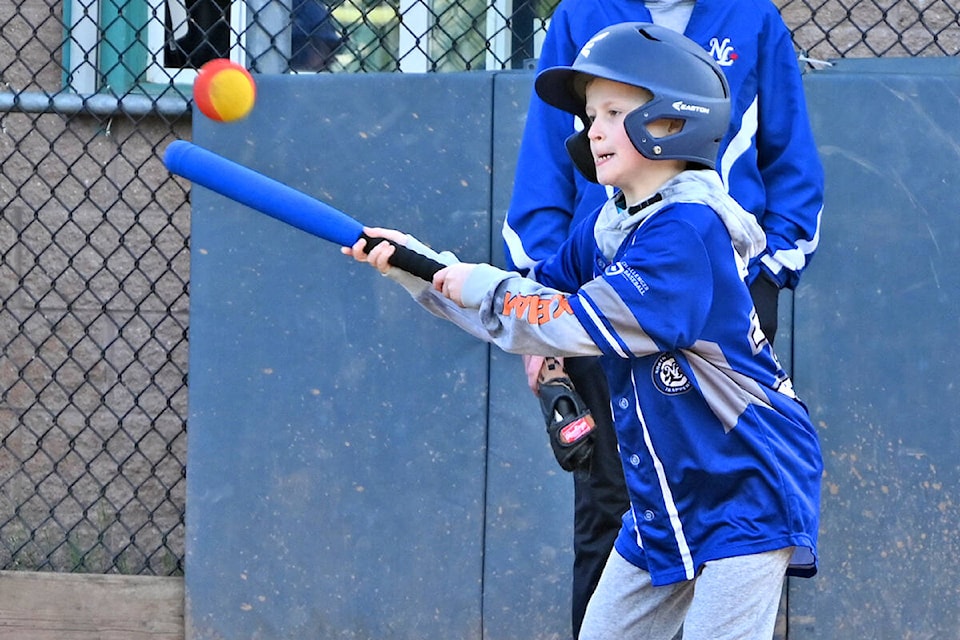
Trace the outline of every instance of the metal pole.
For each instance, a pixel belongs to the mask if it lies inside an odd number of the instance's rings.
[[[97,94],[85,96],[63,93],[54,95],[38,92],[0,92],[0,112],[77,114],[84,113],[105,116],[112,116],[124,114],[136,116],[159,115],[173,117],[177,117],[190,113],[190,104],[186,98],[170,96],[155,98],[139,95],[128,95],[120,98],[103,94]]]
[[[252,72],[265,73],[283,73],[288,69],[291,50],[291,30],[292,0],[248,0],[246,5],[247,15],[247,27],[245,48],[248,56],[248,66]]]

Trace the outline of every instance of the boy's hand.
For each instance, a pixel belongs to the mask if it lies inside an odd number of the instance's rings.
[[[468,263],[457,263],[443,269],[436,273],[433,279],[433,285],[434,289],[441,293],[447,298],[463,308],[462,296],[464,284],[476,265]]]
[[[388,261],[395,251],[394,245],[387,242],[381,242],[367,254],[365,250],[367,242],[365,238],[361,238],[351,247],[342,247],[341,252],[345,255],[349,255],[359,262],[367,262],[379,270],[384,275],[392,268]],[[399,246],[406,246],[408,235],[395,230],[379,228],[364,228],[364,233],[370,237],[381,237],[389,240]]]

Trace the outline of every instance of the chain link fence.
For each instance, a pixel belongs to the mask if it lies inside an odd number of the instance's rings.
[[[260,73],[464,71],[523,68],[535,57],[556,2],[496,0],[286,0],[24,0],[0,4],[0,348],[0,569],[174,575],[183,573],[187,394],[190,211],[187,185],[169,175],[159,158],[170,140],[190,138],[190,86],[199,65],[214,57],[229,57]],[[960,0],[781,0],[778,4],[805,58],[955,56],[960,50]]]

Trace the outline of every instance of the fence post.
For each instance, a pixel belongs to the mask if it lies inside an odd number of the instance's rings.
[[[259,73],[282,73],[286,71],[291,52],[291,0],[250,0],[247,4],[248,17],[245,48],[247,52],[250,70]]]

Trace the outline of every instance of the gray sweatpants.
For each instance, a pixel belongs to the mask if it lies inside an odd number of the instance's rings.
[[[764,553],[728,558],[705,563],[697,577],[693,580],[657,587],[651,586],[649,574],[626,561],[615,549],[611,554],[588,606],[578,640],[642,639],[647,640],[671,640],[683,626],[683,640],[769,640],[773,636],[784,578],[793,551],[792,547]]]

